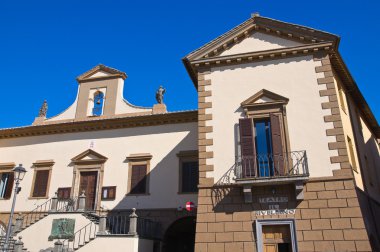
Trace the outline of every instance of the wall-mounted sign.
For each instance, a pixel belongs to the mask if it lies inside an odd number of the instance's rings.
[[[281,203],[288,202],[288,197],[263,197],[259,198],[259,203]]]
[[[189,211],[193,211],[195,208],[195,204],[192,202],[186,202],[186,210]]]
[[[290,214],[294,215],[296,213],[296,209],[272,209],[270,210],[261,210],[255,211],[256,216],[276,215],[285,214]]]
[[[67,239],[72,240],[74,237],[75,219],[62,218],[60,219],[53,219],[52,224],[52,228],[50,236],[48,238],[49,241],[52,241],[54,239]]]

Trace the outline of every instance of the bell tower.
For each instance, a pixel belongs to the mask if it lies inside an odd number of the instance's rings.
[[[82,120],[89,117],[111,117],[116,114],[117,99],[122,99],[118,94],[123,91],[124,81],[128,76],[123,72],[100,64],[80,76],[77,79],[79,86],[78,98],[75,116],[75,120]]]

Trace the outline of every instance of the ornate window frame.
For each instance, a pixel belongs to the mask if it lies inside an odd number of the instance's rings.
[[[54,160],[37,160],[37,161],[33,163],[32,169],[34,170],[32,183],[30,192],[29,199],[45,199],[49,198],[49,192],[53,165],[55,164]],[[37,173],[39,171],[45,171],[43,170],[48,170],[49,172],[48,178],[46,191],[45,196],[41,196],[37,197],[33,196],[36,179]]]
[[[98,175],[97,180],[96,192],[95,205],[95,209],[99,208],[101,204],[101,195],[103,183],[105,164],[108,158],[98,153],[91,149],[89,149],[71,159],[74,165],[73,170],[73,180],[72,184],[71,197],[76,197],[80,196],[81,192],[79,192],[80,182],[80,173],[89,171],[97,171]],[[92,159],[84,159],[88,156],[92,156]]]
[[[13,172],[13,168],[17,167],[15,166],[17,165],[13,162],[8,162],[6,163],[0,163],[0,174],[3,173],[9,173]],[[12,182],[11,194],[9,198],[0,198],[0,200],[9,200],[11,199],[14,192],[14,186]]]
[[[126,196],[141,196],[150,195],[150,175],[149,177],[150,171],[150,162],[153,156],[149,153],[138,153],[136,154],[132,154],[130,155],[126,158],[128,162],[128,174],[127,189]],[[146,189],[145,193],[138,194],[134,193],[131,193],[132,187],[131,189],[132,175],[132,167],[135,165],[146,165],[147,169],[146,170]]]
[[[290,140],[289,136],[287,119],[286,106],[290,100],[287,98],[279,95],[265,89],[263,89],[258,92],[247,99],[241,103],[241,107],[242,107],[246,116],[254,120],[268,118],[269,118],[271,113],[279,116],[280,120],[280,124],[282,135],[285,137],[282,137],[282,147],[285,152],[290,152]],[[265,98],[269,98],[269,101],[257,102],[258,100]]]

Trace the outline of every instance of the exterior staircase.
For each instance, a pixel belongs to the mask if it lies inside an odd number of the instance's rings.
[[[16,240],[11,237],[10,236],[8,248],[7,250],[9,251],[13,251],[14,249],[14,245],[16,241]],[[5,236],[0,236],[0,250],[3,251],[4,247],[4,245],[6,238]]]

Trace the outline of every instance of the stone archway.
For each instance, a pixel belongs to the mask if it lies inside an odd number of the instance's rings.
[[[194,252],[195,237],[196,225],[196,220],[195,216],[190,216],[188,217],[184,217],[177,220],[170,225],[166,231],[164,236],[163,247],[163,252]]]

